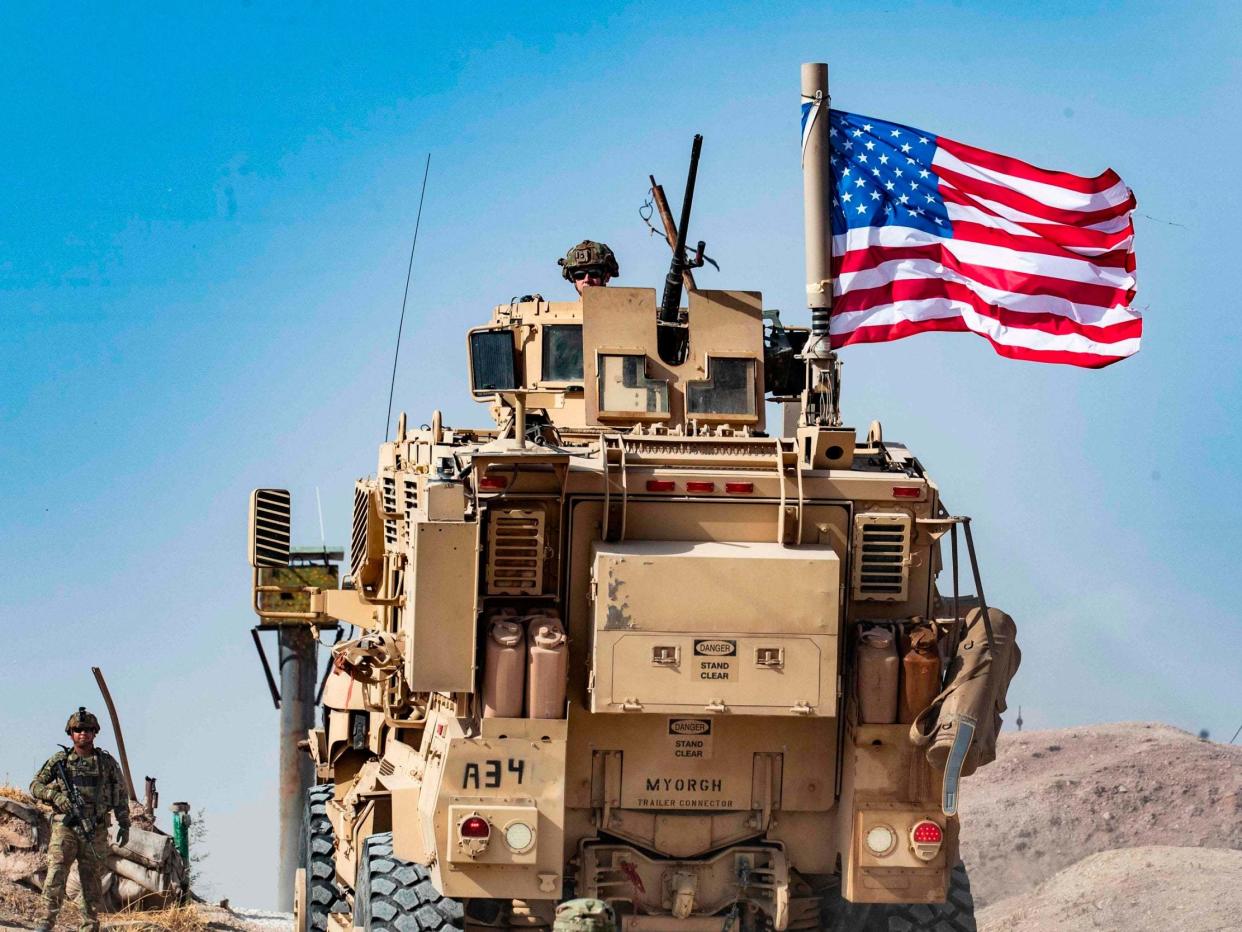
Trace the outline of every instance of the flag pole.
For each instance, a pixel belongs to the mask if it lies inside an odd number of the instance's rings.
[[[802,354],[807,366],[807,386],[802,397],[801,426],[839,426],[840,364],[830,345],[829,327],[832,299],[831,244],[831,194],[829,180],[829,110],[828,67],[826,63],[802,63],[801,68],[801,101],[805,110],[802,139],[802,157],[807,301],[812,316],[810,336]]]

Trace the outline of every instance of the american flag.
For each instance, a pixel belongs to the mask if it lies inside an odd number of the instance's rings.
[[[1132,306],[1136,288],[1132,219],[1135,197],[1113,170],[1091,178],[1048,170],[900,124],[832,109],[829,113],[834,291],[830,328],[832,346],[893,340],[928,331],[971,331],[989,340],[998,354],[1012,358],[1099,368],[1134,354],[1139,348],[1143,319]],[[815,108],[803,104],[804,139]]]

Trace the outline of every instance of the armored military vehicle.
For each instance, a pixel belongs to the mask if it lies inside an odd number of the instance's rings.
[[[573,897],[603,901],[624,930],[820,929],[974,928],[968,884],[958,860],[957,777],[988,761],[1016,657],[1012,620],[984,604],[971,544],[974,600],[958,599],[957,518],[918,459],[874,424],[861,434],[839,422],[839,365],[826,347],[827,314],[816,308],[811,328],[785,328],[754,291],[692,290],[681,307],[691,175],[666,289],[585,287],[579,301],[524,300],[498,306],[467,338],[470,390],[493,414],[490,428],[449,427],[437,412],[419,429],[400,416],[395,438],[381,446],[376,474],[355,484],[350,572],[344,589],[307,589],[308,611],[280,611],[280,586],[261,584],[259,569],[288,562],[289,493],[263,488],[252,495],[251,545],[256,611],[271,624],[352,625],[358,635],[337,645],[323,698],[325,723],[308,740],[321,783],[311,794],[297,904],[300,930],[417,930],[552,925],[556,906]],[[770,400],[790,408],[790,430],[768,428]],[[827,280],[826,254],[808,280]]]

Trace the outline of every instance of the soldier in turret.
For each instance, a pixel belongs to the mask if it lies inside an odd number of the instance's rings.
[[[605,287],[611,279],[619,274],[619,266],[614,253],[606,244],[589,240],[585,240],[569,250],[565,257],[558,260],[564,278],[572,283],[580,296],[587,286]]]
[[[128,842],[130,827],[129,801],[121,768],[115,758],[93,744],[100,727],[97,718],[81,706],[67,721],[65,730],[74,745],[57,752],[41,768],[30,787],[33,796],[51,805],[55,811],[48,853],[48,871],[43,891],[45,915],[37,930],[45,932],[52,930],[65,897],[65,887],[69,869],[76,860],[81,884],[78,906],[81,912],[80,932],[99,932],[98,912],[102,900],[101,877],[107,866],[109,812],[115,817],[118,827],[117,844],[123,846]],[[61,775],[63,769],[71,785],[67,787]]]

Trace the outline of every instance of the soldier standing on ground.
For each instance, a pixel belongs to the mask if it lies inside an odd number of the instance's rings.
[[[589,240],[585,240],[572,248],[563,259],[558,260],[564,278],[573,284],[580,296],[587,286],[606,286],[609,280],[619,274],[619,266],[614,253],[606,244]]]
[[[102,899],[101,882],[108,851],[108,813],[114,814],[118,825],[117,845],[127,844],[130,828],[129,801],[120,765],[110,754],[93,746],[100,725],[94,715],[80,707],[69,719],[65,730],[73,742],[73,748],[60,750],[43,765],[30,787],[33,797],[51,804],[55,812],[48,852],[48,871],[43,891],[45,917],[37,932],[51,932],[63,902],[68,871],[76,860],[81,887],[78,902],[82,918],[80,932],[99,932],[98,913]],[[83,826],[74,823],[69,792],[57,775],[57,764],[62,762],[72,782],[82,797],[85,818],[95,820],[95,830],[87,836]]]

